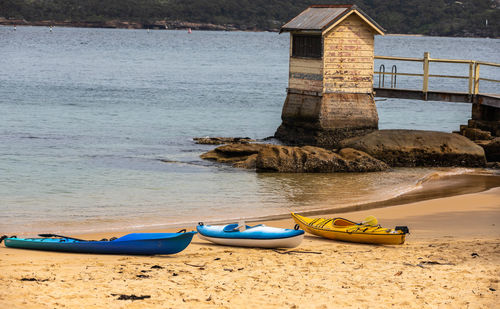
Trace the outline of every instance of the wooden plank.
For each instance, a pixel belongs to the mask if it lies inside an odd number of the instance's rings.
[[[480,67],[480,63],[476,63],[474,70],[474,83],[473,92],[474,94],[478,94],[479,90],[479,85]]]
[[[289,79],[289,88],[311,91],[322,92],[323,86],[323,82],[321,81],[315,81],[299,79],[298,79],[293,78]]]
[[[350,75],[346,75],[344,76],[325,76],[324,81],[325,83],[334,82],[367,82],[371,84],[373,83],[373,77],[371,76],[362,75],[356,76]]]
[[[373,86],[371,82],[336,82],[328,80],[324,80],[325,89],[331,90],[335,89],[350,88],[360,88],[369,89],[371,90]]]
[[[301,67],[291,66],[290,69],[290,73],[302,73],[313,74],[317,74],[321,75],[323,74],[323,70],[321,69],[308,67],[304,67],[300,66]]]
[[[320,59],[310,59],[312,60],[307,59],[295,58],[291,57],[290,60],[290,66],[297,67],[302,67],[313,68],[322,69],[323,65],[323,61]]]
[[[366,51],[373,52],[373,50],[372,46],[356,45],[329,45],[331,46],[326,46],[324,50],[328,52],[333,51]]]
[[[327,50],[331,50],[331,49],[335,50],[339,48],[339,47],[348,49],[352,49],[353,47],[357,47],[357,49],[373,50],[373,45],[367,44],[357,44],[339,43],[334,41],[334,42],[329,43],[324,45],[324,49]]]
[[[324,38],[327,40],[333,40],[342,38],[345,39],[350,39],[348,38],[355,39],[368,40],[373,39],[373,34],[369,31],[365,31],[361,29],[349,29],[345,28],[337,31],[333,33],[329,36]]]
[[[328,76],[342,76],[346,75],[359,76],[373,76],[373,71],[369,69],[349,69],[333,68],[331,69],[326,69],[324,70],[324,74],[325,78]]]
[[[373,50],[370,51],[329,51],[325,53],[326,58],[327,57],[344,57],[348,58],[357,57],[373,57]]]
[[[352,44],[361,45],[365,45],[372,46],[373,49],[373,37],[367,38],[361,38],[355,37],[353,38],[325,38],[323,42],[324,42],[324,45],[331,44],[354,45]]]
[[[373,38],[373,34],[371,33],[356,31],[341,31],[339,32],[335,32],[328,38],[354,39],[368,39]]]
[[[372,63],[373,65],[373,57],[366,56],[364,57],[333,57],[326,55],[325,54],[324,61],[326,63]]]
[[[428,100],[435,101],[452,102],[471,103],[471,97],[468,93],[464,92],[453,92],[433,91],[429,91],[425,93],[421,90],[400,89],[386,88],[374,88],[376,97],[401,98],[401,99]]]
[[[356,62],[326,62],[325,65],[325,69],[324,71],[335,69],[364,69],[368,70],[373,73],[373,62],[362,62],[364,63]]]
[[[369,34],[373,37],[373,33],[370,29],[362,27],[357,26],[345,25],[340,25],[330,33],[327,37],[335,37],[336,35],[337,34],[343,32],[358,33],[362,33]]]
[[[290,61],[289,71],[290,73],[295,72],[299,73],[318,74],[322,74],[323,63],[322,60],[310,60],[291,58]]]
[[[373,91],[371,87],[369,88],[363,88],[356,87],[352,88],[346,88],[330,90],[331,89],[325,89],[325,93],[372,93],[372,91]]]
[[[482,105],[496,108],[500,109],[500,95],[496,94],[485,94],[483,95],[476,95],[476,96],[475,100],[477,104],[481,104]]]

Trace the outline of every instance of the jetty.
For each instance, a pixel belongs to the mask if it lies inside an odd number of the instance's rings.
[[[485,62],[472,60],[444,59],[437,59],[431,58],[429,52],[425,52],[423,58],[394,57],[390,56],[373,56],[377,60],[383,60],[391,62],[422,62],[422,71],[418,73],[398,72],[397,65],[392,65],[391,72],[385,71],[385,64],[381,64],[378,71],[374,71],[375,77],[378,77],[378,85],[374,84],[374,90],[377,97],[398,98],[405,99],[437,101],[456,102],[473,103],[500,108],[500,93],[495,94],[489,93],[480,93],[480,81],[487,82],[500,83],[500,80],[486,78],[480,76],[480,68],[485,67],[500,68],[500,63]],[[429,82],[431,78],[456,79],[468,80],[468,87],[462,91],[429,90]],[[462,64],[468,65],[468,75],[446,75],[430,74],[431,63]],[[407,89],[399,87],[397,81],[399,77],[406,76],[422,78],[421,89]]]
[[[287,93],[282,112],[282,123],[275,133],[275,137],[289,144],[318,146],[330,148],[337,148],[343,139],[363,135],[378,129],[378,114],[375,103],[374,97],[398,98],[402,99],[472,103],[472,115],[466,127],[489,132],[493,137],[500,136],[500,92],[497,88],[488,86],[486,91],[480,91],[480,85],[496,83],[500,81],[480,74],[481,67],[491,75],[491,71],[499,68],[500,64],[475,60],[439,59],[431,58],[429,52],[425,52],[422,58],[383,56],[374,56],[374,35],[385,35],[385,30],[356,5],[312,5],[284,25],[280,32],[290,32],[289,79]],[[462,89],[454,83],[441,83],[445,89],[435,89],[437,84],[432,81],[438,78],[461,80],[466,86]],[[460,75],[458,69],[442,68],[443,65],[458,65],[468,73]],[[378,68],[374,65],[383,61]],[[493,77],[500,76],[495,71]]]
[[[480,76],[481,68],[488,68],[490,72],[494,72],[493,76],[500,76],[500,63],[496,63],[471,60],[447,59],[439,59],[431,58],[429,52],[425,52],[422,58],[395,57],[389,56],[374,56],[375,60],[382,62],[374,73],[374,92],[376,97],[394,98],[418,100],[448,102],[467,103],[473,104],[471,119],[467,126],[491,132],[492,136],[500,136],[500,92],[497,86],[500,80]],[[433,79],[466,81],[466,83],[457,83],[449,82],[458,90],[452,91],[444,89],[430,89],[429,85]],[[462,72],[462,76],[457,73],[452,75],[440,74],[431,74],[431,65],[440,63],[450,67],[444,71]],[[420,72],[399,72],[400,68],[409,62],[420,62]],[[494,89],[496,93],[480,92],[480,85],[489,83],[489,90]],[[402,78],[406,78],[402,87],[398,80]],[[468,71],[467,75],[463,74],[464,68]],[[386,71],[386,64],[392,69]],[[415,86],[410,89],[404,86]]]

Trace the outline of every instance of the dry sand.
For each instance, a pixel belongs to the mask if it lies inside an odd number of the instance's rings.
[[[499,304],[500,254],[500,187],[485,192],[428,200],[410,204],[342,214],[346,218],[359,220],[370,214],[377,216],[382,226],[409,225],[411,232],[406,243],[400,246],[379,246],[344,243],[308,236],[297,250],[311,253],[278,252],[271,250],[223,247],[210,244],[195,237],[192,244],[184,251],[176,255],[151,257],[91,255],[30,251],[0,247],[0,308],[7,308],[201,308],[209,307],[238,308],[256,307],[295,308],[384,308],[394,306],[401,308],[493,308]],[[292,227],[294,223],[290,219],[268,222],[268,225]],[[151,296],[142,300],[119,300],[121,295]],[[118,236],[114,235],[86,235],[91,238]]]

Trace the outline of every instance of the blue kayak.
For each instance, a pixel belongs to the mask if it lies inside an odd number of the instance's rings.
[[[198,236],[201,238],[217,244],[233,246],[269,248],[293,248],[298,246],[302,242],[304,235],[304,231],[296,229],[285,229],[266,226],[262,224],[254,226],[250,226],[243,224],[215,225],[205,225],[201,223],[197,226]]]
[[[14,238],[16,237],[5,238],[5,246],[12,248],[31,249],[35,250],[56,251],[80,253],[109,254],[142,255],[173,254],[180,252],[188,246],[196,231],[183,233],[132,233],[116,239],[108,241],[93,241],[77,239],[69,237],[54,235],[59,237],[29,238]],[[41,236],[52,235],[50,234],[41,234]]]

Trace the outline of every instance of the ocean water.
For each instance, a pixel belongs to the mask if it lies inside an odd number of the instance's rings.
[[[340,207],[389,198],[414,189],[419,181],[436,169],[395,169],[388,172],[361,174],[258,174],[201,160],[198,155],[214,147],[194,144],[191,138],[201,136],[246,136],[260,139],[272,135],[280,123],[281,110],[286,94],[288,71],[288,35],[275,33],[154,31],[105,29],[56,28],[51,33],[46,27],[0,27],[0,233],[69,232],[103,231],[180,225],[201,221],[213,221],[270,216],[295,211]],[[472,108],[467,104],[388,99],[377,102],[381,129],[400,128],[451,131],[466,123]],[[428,50],[434,58],[471,59],[500,62],[500,40],[390,36],[376,38],[376,55],[420,57]],[[436,79],[431,87],[461,87],[459,80],[454,84]],[[500,92],[485,82],[480,91]],[[417,69],[397,63],[399,72]],[[500,79],[499,72],[483,71],[493,78]],[[460,69],[442,68],[461,75]],[[466,170],[446,170],[446,173],[461,173]],[[399,81],[417,87],[419,82]]]

